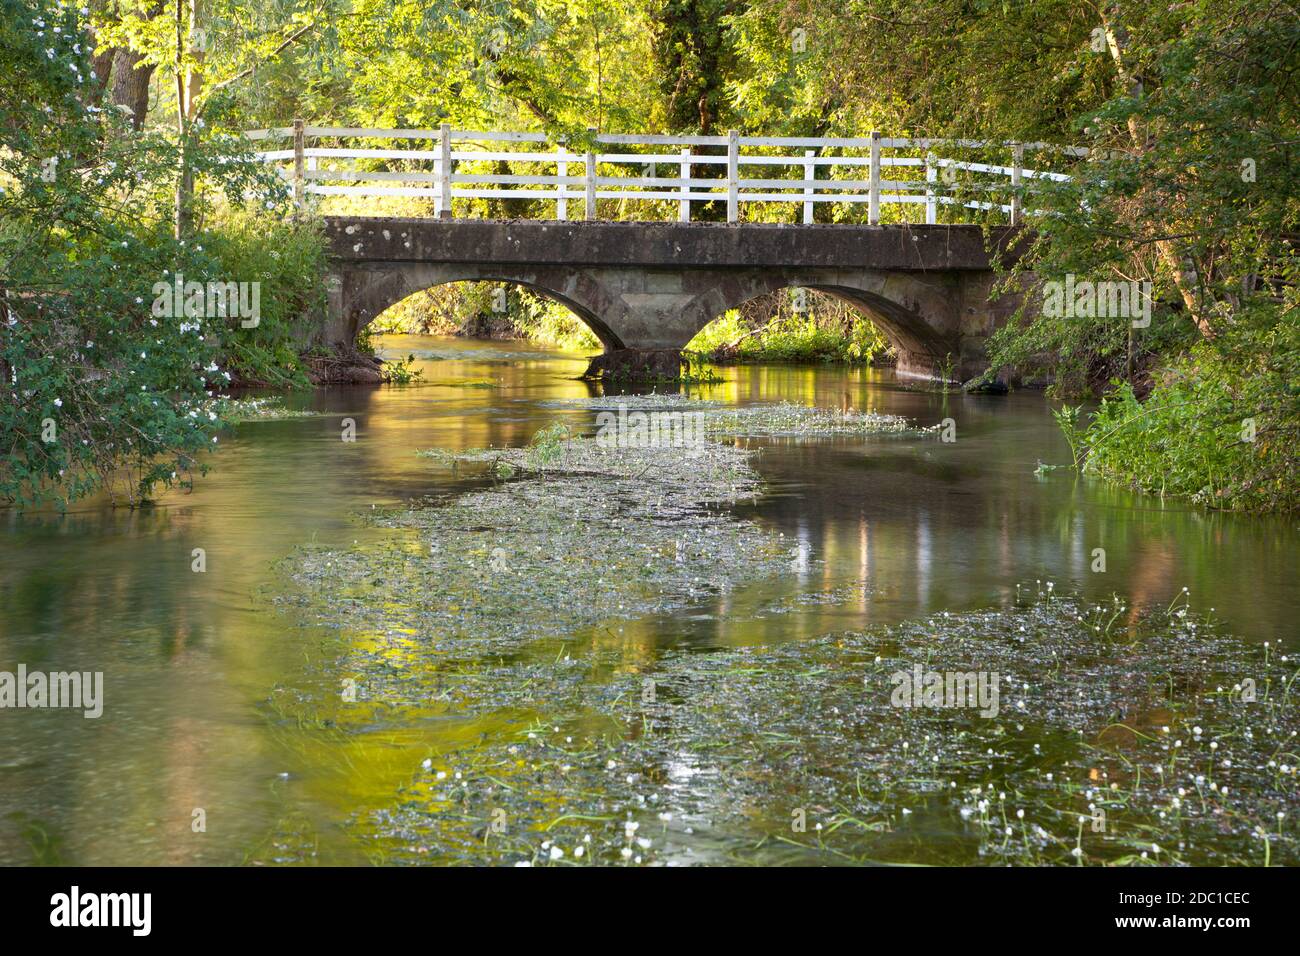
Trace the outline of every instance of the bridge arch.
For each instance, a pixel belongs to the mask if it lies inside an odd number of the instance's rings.
[[[670,352],[682,349],[708,322],[751,299],[792,285],[810,288],[845,300],[871,317],[898,352],[898,373],[929,378],[977,376],[987,368],[985,341],[1018,307],[1017,295],[994,291],[993,257],[1013,262],[1019,233],[1005,230],[986,236],[978,226],[811,226],[519,221],[484,221],[336,218],[326,220],[332,275],[327,323],[320,329],[326,344],[354,342],[357,332],[390,305],[415,292],[454,281],[498,281],[520,284],[564,305],[592,329],[607,351]]]
[[[806,271],[757,270],[723,283],[701,294],[689,304],[691,337],[720,316],[758,297],[787,288],[807,288],[837,298],[863,313],[880,331],[899,356],[899,370],[929,373],[956,359],[959,351],[957,302],[960,290],[941,279],[898,272],[857,271],[851,274],[837,273],[810,274]]]
[[[387,309],[410,296],[439,286],[460,282],[490,282],[518,285],[563,306],[591,329],[606,351],[627,348],[625,344],[596,311],[601,305],[588,289],[585,302],[582,289],[574,289],[575,283],[562,276],[539,275],[537,270],[514,271],[498,267],[452,266],[433,264],[404,264],[396,268],[381,270],[356,270],[337,279],[349,305],[344,316],[346,329],[339,329],[353,343],[362,330]]]

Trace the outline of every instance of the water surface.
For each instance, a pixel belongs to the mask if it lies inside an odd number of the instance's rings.
[[[425,380],[419,387],[325,389],[287,399],[316,417],[246,423],[223,437],[211,471],[190,494],[169,493],[153,507],[131,511],[88,501],[65,514],[0,512],[0,668],[104,671],[106,713],[96,721],[68,711],[0,711],[0,863],[144,864],[274,862],[355,863],[390,858],[357,824],[396,806],[427,755],[469,754],[517,734],[528,718],[516,705],[459,715],[440,705],[375,718],[365,726],[329,726],[292,704],[333,694],[339,648],[368,641],[276,600],[290,587],[283,564],[302,548],[363,548],[390,533],[365,521],[366,514],[486,486],[483,475],[436,468],[416,451],[522,445],[556,419],[590,432],[595,413],[554,403],[594,393],[576,379],[586,359],[526,344],[392,336],[379,341],[394,354],[415,351]],[[1187,588],[1192,604],[1249,644],[1296,649],[1298,534],[1292,521],[1218,514],[1134,494],[1059,471],[1035,475],[1037,462],[1066,462],[1069,453],[1039,392],[983,397],[906,390],[884,370],[750,366],[723,370],[725,383],[691,388],[696,397],[732,403],[786,402],[905,415],[924,426],[953,418],[957,441],[944,443],[933,436],[763,440],[754,462],[768,493],[734,511],[808,554],[810,561],[760,585],[666,614],[631,616],[601,637],[586,633],[558,642],[573,659],[589,653],[607,669],[640,673],[668,654],[779,647],[832,633],[1010,607],[1029,588],[1133,607],[1168,606]],[[906,844],[893,857],[933,862],[961,824],[943,819],[932,839]],[[698,859],[729,843],[728,832],[700,833]],[[1095,548],[1105,548],[1106,573],[1092,572]],[[356,442],[340,440],[347,417],[356,422]],[[204,549],[206,572],[192,571],[193,549]],[[206,817],[206,832],[195,832],[196,809]],[[584,714],[561,715],[581,727]]]

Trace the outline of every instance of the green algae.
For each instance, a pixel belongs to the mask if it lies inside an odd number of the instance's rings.
[[[313,609],[319,621],[368,629],[379,639],[414,646],[424,653],[511,650],[525,641],[565,635],[583,627],[682,607],[767,575],[788,572],[789,555],[778,537],[731,516],[724,506],[759,494],[760,482],[748,463],[751,452],[718,444],[692,448],[606,449],[589,440],[573,439],[550,446],[462,453],[457,460],[519,471],[521,478],[424,507],[377,514],[372,523],[395,533],[377,545],[349,550],[302,550],[282,566],[302,590],[281,600]]]

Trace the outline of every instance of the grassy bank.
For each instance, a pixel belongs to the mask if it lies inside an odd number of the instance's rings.
[[[1226,510],[1287,513],[1300,512],[1300,388],[1300,331],[1293,324],[1280,323],[1260,340],[1241,327],[1214,341],[1201,344],[1184,355],[1154,369],[1143,385],[1144,399],[1129,382],[1112,381],[1096,412],[1087,416],[1080,407],[1063,406],[1056,413],[1079,470],[1151,494]]]

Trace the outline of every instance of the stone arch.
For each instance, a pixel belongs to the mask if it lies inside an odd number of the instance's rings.
[[[930,377],[946,363],[955,363],[959,357],[961,288],[951,277],[894,271],[791,270],[748,270],[744,275],[730,277],[698,295],[688,306],[690,337],[728,311],[762,295],[792,287],[807,288],[836,297],[864,313],[873,322],[898,353],[900,372]]]
[[[591,329],[606,350],[625,348],[621,339],[600,316],[605,291],[573,270],[537,269],[512,270],[499,267],[413,263],[402,263],[380,268],[354,268],[345,270],[337,282],[346,308],[338,310],[342,313],[340,326],[331,330],[331,339],[352,343],[366,326],[389,307],[418,292],[456,282],[498,282],[519,285],[565,307]],[[556,271],[568,273],[563,275],[548,274]]]

